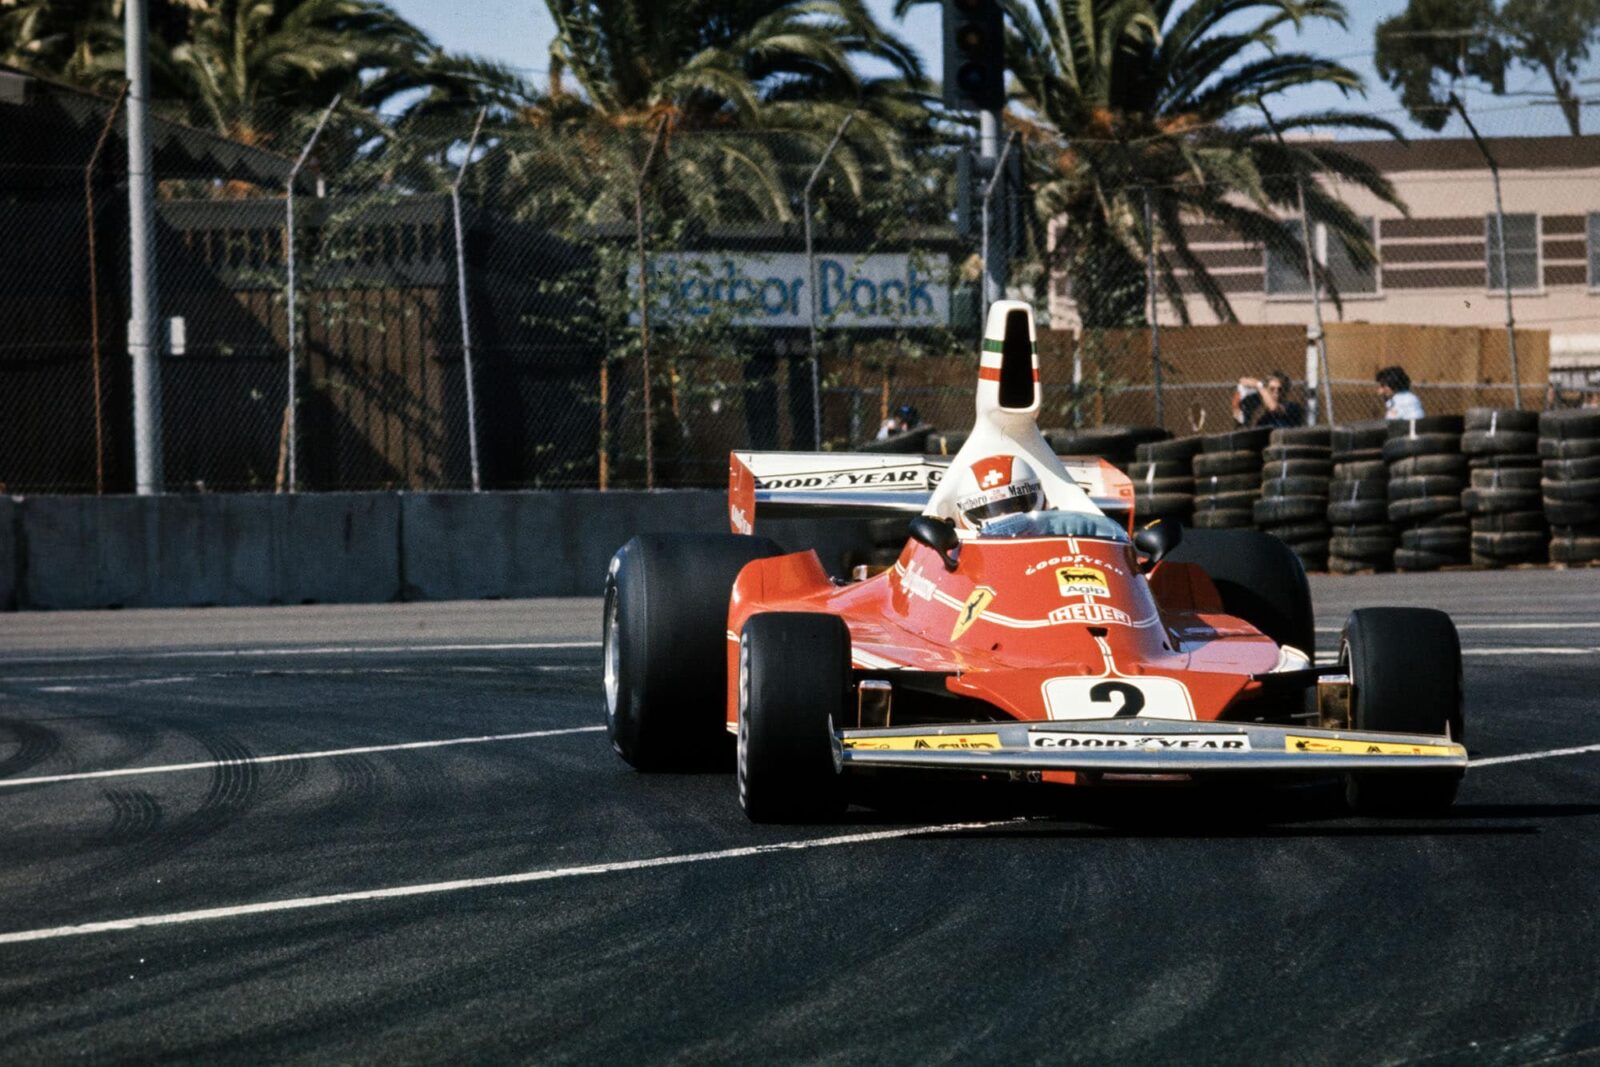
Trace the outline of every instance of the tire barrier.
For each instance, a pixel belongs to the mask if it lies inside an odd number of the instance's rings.
[[[1102,426],[1069,430],[1044,430],[1044,435],[1055,454],[1065,456],[1097,456],[1105,459],[1125,472],[1135,460],[1138,446],[1145,443],[1162,441],[1171,436],[1168,432],[1157,427],[1137,426]]]
[[[1330,435],[1332,474],[1328,489],[1327,518],[1330,528],[1328,568],[1334,574],[1389,570],[1399,540],[1388,518],[1387,490],[1389,469],[1383,458],[1383,446],[1387,437],[1387,424],[1378,420],[1334,427]]]
[[[1389,465],[1387,517],[1399,531],[1399,546],[1394,550],[1393,563],[1398,571],[1427,571],[1470,562],[1471,530],[1461,497],[1468,484],[1460,467],[1461,443],[1465,425],[1461,416],[1435,416],[1418,419],[1389,421],[1382,447],[1382,457]],[[1421,473],[1425,469],[1437,469],[1440,473]]]
[[[1191,463],[1195,484],[1193,526],[1206,529],[1249,529],[1255,526],[1254,506],[1260,498],[1264,450],[1269,444],[1273,431],[1269,428],[1251,428],[1200,437],[1200,451],[1194,454]]]
[[[1253,503],[1252,514],[1257,528],[1284,541],[1295,552],[1307,572],[1328,570],[1331,530],[1328,515],[1331,478],[1333,466],[1330,430],[1321,426],[1273,429],[1262,455],[1259,498]]]
[[[1468,464],[1468,484],[1462,494],[1462,506],[1470,521],[1470,559],[1473,564],[1490,567],[1546,561],[1549,537],[1542,510],[1538,448],[1539,413],[1495,408],[1472,408],[1465,416],[1461,447]]]
[[[1582,409],[1545,412],[1538,417],[1537,454],[1541,458],[1540,487],[1543,513],[1550,526],[1549,562],[1568,565],[1600,565],[1600,410]]]
[[[1201,449],[1202,440],[1198,435],[1162,441],[1145,442],[1136,446],[1135,459],[1128,470],[1135,492],[1135,521],[1141,524],[1159,519],[1190,525],[1193,519],[1195,483],[1192,462]]]

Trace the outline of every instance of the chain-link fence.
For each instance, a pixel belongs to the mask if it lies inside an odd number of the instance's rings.
[[[913,404],[923,424],[958,431],[969,426],[980,303],[983,168],[970,132],[910,140],[871,122],[802,132],[691,131],[660,124],[555,132],[506,113],[427,115],[391,122],[336,106],[319,134],[320,114],[270,114],[201,131],[177,108],[156,108],[157,288],[162,320],[160,445],[168,491],[688,486],[721,484],[728,450],[869,447],[893,409]],[[1204,199],[1180,185],[1071,187],[1069,148],[1019,137],[989,207],[994,251],[1009,258],[1011,289],[1039,306],[1047,428],[1156,423],[1175,433],[1222,430],[1255,410],[1237,382],[1282,370],[1305,419],[1379,417],[1374,372],[1401,365],[1431,414],[1516,402],[1506,319],[1512,317],[1522,406],[1575,405],[1600,394],[1600,327],[1593,325],[1600,236],[1600,153],[1585,139],[1540,139],[1536,167],[1503,142],[1504,241],[1489,170],[1470,142],[1346,145],[1393,184],[1391,203],[1347,182],[1311,196],[1313,217],[1342,202],[1346,222],[1302,225],[1292,212],[1260,213],[1187,207]],[[0,482],[11,492],[128,492],[134,478],[122,102],[32,83],[25,98],[0,104],[0,239]]]

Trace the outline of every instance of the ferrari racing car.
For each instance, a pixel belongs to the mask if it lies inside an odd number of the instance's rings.
[[[1419,812],[1449,806],[1466,768],[1460,647],[1449,616],[1426,608],[1371,608],[1354,611],[1344,626],[1336,663],[1317,666],[1310,591],[1298,557],[1270,535],[1248,530],[1185,530],[1168,522],[1137,526],[1131,483],[1103,459],[1055,456],[1037,426],[1041,397],[1032,311],[1024,302],[1001,301],[990,307],[978,370],[975,426],[954,457],[835,453],[732,453],[728,534],[638,535],[615,554],[606,579],[603,628],[604,686],[609,737],[620,757],[643,771],[704,765],[723,757],[734,735],[739,803],[753,822],[822,822],[844,812],[850,778],[865,771],[882,778],[907,769],[1066,785],[1341,776],[1357,810]],[[757,515],[904,515],[908,541],[891,569],[855,581],[831,578],[814,551],[786,552],[754,530]]]

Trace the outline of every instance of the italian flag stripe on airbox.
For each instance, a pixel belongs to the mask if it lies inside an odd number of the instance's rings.
[[[987,352],[999,353],[1003,352],[1003,341],[985,338],[982,344],[982,351]],[[1036,343],[1030,343],[1030,351],[1036,355],[1037,349]]]

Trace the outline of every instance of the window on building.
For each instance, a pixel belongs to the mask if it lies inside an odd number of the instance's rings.
[[[1540,288],[1539,228],[1537,214],[1505,214],[1505,267],[1513,290],[1535,290]],[[1486,219],[1486,240],[1489,289],[1500,290],[1506,288],[1501,273],[1500,244],[1498,226],[1500,215],[1488,215]]]
[[[1317,262],[1329,272],[1334,284],[1342,295],[1378,292],[1377,264],[1358,266],[1348,249],[1324,224],[1318,223],[1313,227],[1312,238]],[[1266,253],[1266,291],[1268,295],[1309,295],[1309,287],[1303,255],[1284,253],[1269,247]],[[1298,218],[1282,220],[1284,228],[1297,240],[1301,235],[1301,224]],[[1374,220],[1369,217],[1361,220],[1369,235],[1374,233]]]
[[[1588,278],[1588,283],[1591,288],[1600,288],[1600,214],[1589,214],[1587,218]]]

